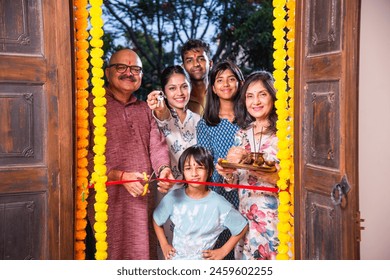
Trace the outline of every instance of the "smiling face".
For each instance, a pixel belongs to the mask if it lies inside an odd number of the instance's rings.
[[[117,71],[115,66],[111,67],[107,67],[105,71],[106,76],[109,83],[109,87],[114,94],[125,96],[129,96],[134,92],[139,89],[142,81],[142,77],[143,73],[135,74],[131,73],[130,69],[128,67],[125,72],[121,73]],[[111,58],[109,66],[115,64],[122,64],[130,66],[137,66],[142,67],[142,63],[140,59],[137,54],[133,51],[127,49],[116,52]]]
[[[186,71],[187,71],[191,78],[191,80],[193,80],[197,81],[206,79],[210,70],[212,63],[203,48],[195,48],[197,49],[192,49],[184,53],[183,62],[183,66]]]
[[[215,81],[213,85],[213,91],[220,99],[229,100],[233,100],[234,96],[237,94],[238,90],[239,82],[234,74],[230,69],[226,69],[226,70],[219,72],[216,77]]]
[[[207,181],[209,175],[206,167],[201,165],[196,162],[193,156],[189,156],[186,160],[184,164],[183,173],[185,180],[190,181],[196,181],[203,182]],[[202,185],[190,183],[188,183],[188,187],[191,187],[199,189],[200,188],[206,188],[206,185]]]
[[[249,85],[246,91],[245,96],[245,101],[248,112],[254,118],[259,121],[263,120],[267,120],[270,114],[273,107],[273,102],[272,97],[264,85],[262,81],[255,81]]]
[[[186,106],[189,101],[190,95],[190,90],[191,90],[189,81],[185,78],[184,74],[174,73],[169,78],[167,83],[164,88],[164,92],[167,98],[169,105],[173,108],[177,110],[184,110]]]

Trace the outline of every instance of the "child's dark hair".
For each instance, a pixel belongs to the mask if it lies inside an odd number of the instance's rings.
[[[181,155],[179,159],[178,166],[178,168],[181,174],[185,173],[184,172],[184,167],[186,160],[190,158],[191,157],[193,157],[196,163],[200,165],[205,167],[208,172],[208,176],[207,180],[209,180],[214,170],[214,166],[213,157],[209,151],[205,148],[201,146],[195,146],[188,147]]]
[[[241,88],[241,92],[240,99],[238,103],[236,115],[237,123],[241,128],[245,129],[256,119],[247,112],[246,106],[246,92],[249,86],[250,85],[255,82],[262,82],[264,86],[270,94],[272,98],[273,104],[269,117],[270,125],[265,132],[272,133],[276,133],[276,125],[277,117],[275,104],[276,98],[276,90],[274,86],[274,79],[271,73],[267,71],[263,70],[259,70],[254,72],[247,76],[243,85]]]
[[[183,62],[184,60],[184,54],[188,51],[196,49],[203,49],[210,60],[211,58],[210,45],[207,43],[201,40],[197,39],[190,39],[182,46],[181,51],[181,57]]]

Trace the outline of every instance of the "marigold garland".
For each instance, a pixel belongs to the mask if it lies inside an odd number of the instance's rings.
[[[288,69],[287,73],[288,77],[288,83],[289,91],[288,89],[289,103],[288,111],[290,128],[289,130],[290,134],[290,139],[289,148],[291,156],[290,167],[290,181],[289,190],[291,197],[290,205],[289,209],[290,215],[290,223],[292,227],[291,231],[289,231],[290,237],[290,249],[293,259],[295,255],[294,246],[294,140],[294,75],[294,68],[295,60],[294,62],[295,48],[295,0],[288,0],[287,3],[288,12],[287,27],[288,30],[287,35],[288,42],[287,43],[287,57],[288,55],[287,63]]]
[[[102,37],[104,33],[102,28],[104,23],[102,19],[102,0],[90,0],[90,13],[91,17],[90,21],[91,27],[90,31],[91,37],[90,43],[93,48],[90,53],[91,57],[92,71],[92,77],[91,81],[93,86],[92,93],[94,97],[93,102],[95,106],[93,111],[94,115],[93,122],[96,127],[94,131],[94,145],[93,150],[95,154],[94,159],[94,171],[92,175],[92,181],[94,185],[96,193],[96,202],[94,206],[95,210],[95,222],[94,226],[96,243],[96,249],[95,258],[98,260],[104,260],[108,258],[107,251],[108,245],[106,241],[107,222],[107,211],[108,207],[107,203],[108,195],[106,189],[107,175],[106,177],[105,152],[105,147],[107,140],[105,135],[106,113],[105,106],[106,102],[103,75],[104,77],[104,73],[102,69],[103,63],[102,57],[104,53],[101,48],[103,45]]]
[[[81,260],[85,259],[85,247],[86,227],[87,223],[86,218],[86,201],[88,194],[88,178],[87,161],[86,157],[88,152],[87,151],[89,131],[86,129],[88,126],[88,113],[87,109],[88,105],[88,94],[87,90],[88,84],[88,69],[89,65],[87,60],[89,55],[87,51],[89,46],[87,39],[89,35],[87,31],[88,21],[87,0],[75,0],[74,5],[75,5],[76,53],[76,92],[77,100],[76,106],[77,110],[76,114],[77,126],[77,169],[76,192],[75,227],[75,260]]]
[[[274,29],[273,35],[275,39],[274,46],[274,73],[276,93],[277,100],[275,104],[278,120],[276,124],[279,150],[277,155],[280,161],[279,179],[277,183],[280,190],[279,195],[280,204],[278,208],[279,223],[278,226],[278,237],[280,241],[277,257],[278,260],[289,260],[292,253],[293,228],[291,225],[291,207],[293,199],[292,193],[293,171],[293,128],[292,124],[293,120],[293,106],[291,106],[291,100],[293,93],[293,89],[291,86],[293,76],[293,70],[288,72],[288,84],[285,80],[286,74],[286,67],[293,69],[293,60],[286,60],[287,56],[293,59],[294,50],[291,47],[291,42],[294,38],[289,31],[287,38],[289,41],[286,45],[286,34],[285,29],[292,30],[294,23],[294,18],[291,18],[291,14],[295,14],[295,4],[294,0],[290,1],[284,0],[273,0],[274,14],[274,19],[273,23]],[[285,20],[288,10],[289,23]],[[286,90],[290,87],[289,91]]]

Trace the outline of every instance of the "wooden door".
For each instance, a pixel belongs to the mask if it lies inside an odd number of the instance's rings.
[[[74,142],[72,117],[72,69],[70,13],[70,1],[62,0],[0,0],[0,259],[73,259],[73,168]]]
[[[359,259],[359,251],[360,231],[358,199],[358,56],[360,0],[298,0],[296,11],[296,89],[295,147],[296,185],[295,203],[296,207],[296,259]]]

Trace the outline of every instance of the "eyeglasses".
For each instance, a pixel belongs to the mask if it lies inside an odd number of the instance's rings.
[[[122,73],[126,72],[128,68],[130,68],[130,72],[135,75],[137,75],[141,73],[142,71],[142,67],[130,65],[122,64],[112,64],[106,67],[108,68],[115,67],[115,69],[118,73]]]

